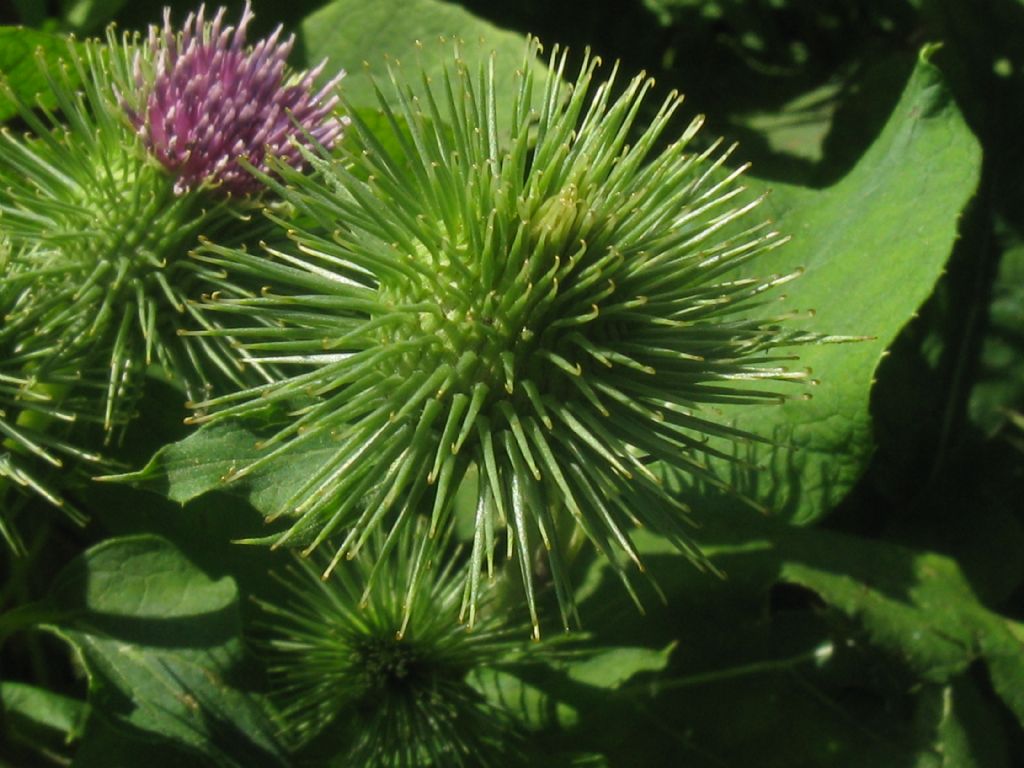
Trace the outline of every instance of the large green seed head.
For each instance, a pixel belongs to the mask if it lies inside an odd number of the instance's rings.
[[[746,314],[774,287],[796,275],[741,276],[737,269],[785,241],[762,220],[747,222],[758,201],[747,200],[717,143],[702,153],[689,149],[699,118],[663,150],[656,149],[681,100],[672,96],[645,128],[635,122],[649,82],[639,75],[617,92],[614,80],[594,85],[595,60],[588,60],[569,90],[562,83],[565,57],[554,54],[546,77],[525,62],[514,104],[496,103],[492,64],[472,73],[457,54],[442,81],[407,85],[393,74],[393,109],[382,100],[384,132],[375,132],[354,113],[352,135],[339,158],[309,156],[319,175],[306,179],[281,167],[278,191],[297,211],[302,227],[282,221],[291,242],[258,255],[210,244],[201,255],[209,264],[264,278],[268,287],[258,299],[223,297],[208,309],[248,317],[253,325],[238,332],[249,354],[296,369],[277,384],[207,402],[208,420],[239,417],[277,405],[293,408],[294,418],[269,439],[267,456],[237,470],[236,478],[316,444],[326,443],[325,462],[278,510],[299,519],[280,542],[316,546],[331,534],[342,533],[334,563],[358,550],[377,528],[398,531],[425,514],[434,532],[450,518],[457,489],[476,476],[475,530],[465,601],[471,625],[483,573],[491,572],[499,536],[518,565],[536,627],[534,550],[543,550],[566,625],[574,612],[564,556],[573,537],[585,536],[626,574],[620,551],[640,565],[628,531],[639,524],[668,536],[698,564],[702,558],[687,536],[685,506],[666,492],[650,465],[655,461],[707,476],[699,457],[708,436],[753,439],[720,421],[717,404],[780,402],[786,396],[768,383],[803,379],[805,373],[789,370],[775,348],[812,341],[813,337]]]

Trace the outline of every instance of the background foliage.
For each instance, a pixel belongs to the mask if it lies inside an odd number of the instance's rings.
[[[516,66],[526,33],[652,73],[661,92],[677,89],[688,95],[681,122],[700,111],[709,117],[705,135],[739,140],[736,162],[751,161],[749,193],[770,192],[766,205],[793,241],[766,270],[806,269],[787,291],[787,309],[815,312],[810,328],[872,337],[861,344],[819,347],[801,356],[819,381],[811,399],[736,415],[740,424],[788,446],[750,456],[767,470],[747,473],[716,464],[722,477],[765,508],[761,515],[728,494],[678,478],[703,524],[696,537],[726,579],[693,572],[653,536],[640,544],[666,600],[647,594],[641,616],[601,561],[585,566],[579,589],[588,653],[475,672],[473,684],[523,725],[534,764],[634,766],[1009,766],[1024,762],[1024,208],[1024,141],[1024,4],[1017,0],[641,0],[574,3],[411,0],[296,0],[286,5],[255,1],[257,34],[281,23],[298,35],[294,64],[311,66],[325,56],[350,72],[343,85],[349,104],[373,117],[368,72],[382,72],[386,56],[430,70],[447,51],[435,38],[454,34]],[[0,556],[0,762],[12,765],[288,765],[265,694],[266,680],[244,645],[254,618],[251,596],[272,597],[278,587],[266,575],[282,555],[230,543],[251,533],[295,473],[269,471],[230,496],[220,487],[225,465],[254,444],[238,427],[189,432],[179,392],[154,380],[139,420],[115,451],[124,471],[137,470],[135,486],[89,483],[70,492],[92,519],[84,529],[27,509],[26,557]],[[0,29],[0,67],[17,91],[38,88],[24,52],[56,47],[50,33],[97,34],[109,21],[139,29],[160,19],[160,0],[15,0],[0,20],[32,29]],[[171,3],[178,18],[192,5]]]

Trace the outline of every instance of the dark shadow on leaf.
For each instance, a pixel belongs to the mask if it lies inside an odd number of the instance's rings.
[[[206,613],[170,618],[145,618],[136,616],[91,612],[81,619],[74,622],[75,630],[112,639],[129,644],[156,649],[201,649],[218,647],[238,637],[238,604],[232,603],[216,611]]]

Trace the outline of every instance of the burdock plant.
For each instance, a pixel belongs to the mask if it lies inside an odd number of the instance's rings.
[[[813,341],[816,337],[749,312],[796,273],[743,276],[739,268],[786,241],[767,222],[751,217],[759,201],[747,199],[718,142],[700,153],[689,148],[702,122],[698,117],[663,150],[658,147],[682,99],[673,94],[644,129],[636,121],[651,82],[641,74],[617,90],[616,74],[595,85],[596,59],[588,57],[568,91],[564,84],[566,53],[555,50],[545,77],[525,62],[513,104],[497,103],[493,61],[472,72],[457,54],[441,79],[405,82],[393,71],[391,101],[380,98],[385,127],[379,136],[354,113],[353,134],[338,157],[306,149],[302,153],[316,172],[308,177],[271,162],[280,180],[264,179],[296,210],[301,225],[270,217],[286,229],[290,243],[257,253],[214,243],[200,249],[205,264],[268,282],[260,296],[221,295],[206,304],[206,316],[229,314],[246,321],[234,332],[247,355],[291,372],[277,381],[205,401],[201,422],[287,412],[258,460],[239,464],[227,479],[237,479],[317,445],[327,455],[320,468],[300,480],[274,515],[294,518],[277,543],[314,547],[337,540],[325,577],[347,556],[357,555],[377,529],[398,537],[426,509],[431,537],[446,526],[460,485],[476,495],[464,610],[472,626],[483,573],[492,573],[499,536],[518,565],[536,630],[538,573],[550,574],[566,627],[575,619],[567,561],[586,538],[627,577],[629,560],[643,567],[629,532],[640,525],[668,537],[696,563],[704,562],[687,529],[688,506],[667,492],[651,464],[658,462],[715,481],[703,462],[710,438],[755,439],[731,426],[715,409],[722,404],[774,403],[787,398],[773,383],[807,378],[779,348]]]
[[[102,388],[86,393],[97,405],[107,432],[128,419],[146,367],[156,362],[194,398],[209,392],[210,382],[219,377],[239,386],[258,380],[259,363],[243,368],[227,342],[181,335],[185,328],[210,326],[205,316],[193,310],[188,299],[215,287],[244,294],[244,288],[187,256],[199,234],[216,235],[228,242],[242,242],[260,226],[248,213],[254,199],[266,188],[239,163],[266,169],[269,157],[299,168],[298,147],[305,142],[329,147],[340,135],[345,122],[334,115],[336,78],[317,91],[311,85],[319,70],[294,74],[284,64],[294,39],[279,42],[280,30],[250,49],[245,46],[245,33],[252,16],[248,4],[237,27],[223,27],[223,8],[209,24],[199,10],[176,32],[167,13],[162,30],[152,27],[147,40],[108,33],[107,40],[70,43],[66,59],[56,68],[39,62],[58,110],[22,103],[8,90],[30,132],[20,137],[5,127],[0,134],[0,218],[11,249],[11,272],[21,276],[5,283],[3,336],[8,348],[4,362],[4,432],[13,452],[57,463],[44,438],[17,429],[23,407],[38,412],[45,403],[63,402],[84,368],[101,369]],[[57,497],[21,471],[7,468],[7,476],[57,502]],[[46,420],[36,419],[37,433]],[[63,415],[53,404],[52,416]]]

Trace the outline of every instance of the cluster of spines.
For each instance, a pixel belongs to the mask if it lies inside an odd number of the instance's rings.
[[[92,40],[70,47],[64,67],[71,66],[75,74],[44,68],[60,114],[38,114],[21,104],[21,116],[33,133],[22,139],[5,130],[0,138],[0,170],[5,182],[0,207],[17,258],[29,271],[64,275],[61,284],[44,299],[51,307],[38,331],[58,340],[57,357],[89,354],[110,366],[103,416],[108,429],[125,420],[131,406],[140,369],[156,361],[198,393],[210,379],[205,369],[210,361],[240,386],[245,380],[228,346],[181,336],[178,332],[203,320],[187,303],[188,296],[199,292],[196,287],[223,278],[186,258],[199,230],[222,227],[227,214],[223,206],[173,195],[168,177],[146,156],[114,95],[132,46],[127,39],[104,46]]]
[[[81,524],[85,518],[50,481],[52,473],[66,471],[66,461],[96,465],[102,460],[99,455],[77,444],[66,434],[77,424],[101,421],[101,414],[96,402],[102,389],[102,378],[86,368],[85,360],[58,356],[59,349],[53,340],[38,332],[50,308],[44,299],[63,277],[19,270],[11,258],[7,238],[0,229],[0,507],[0,534],[14,551],[22,551],[24,546],[13,520],[24,497],[15,499],[7,491],[10,484],[27,490],[66,512],[74,522]]]
[[[278,33],[251,49],[244,49],[244,32],[252,13],[247,5],[239,26],[220,32],[223,9],[210,26],[200,14],[191,16],[184,32],[174,32],[167,17],[161,34],[153,30],[148,41],[109,30],[106,40],[68,41],[67,54],[52,65],[37,56],[48,98],[25,104],[0,77],[0,89],[15,105],[28,133],[19,137],[7,127],[0,129],[0,217],[11,250],[4,343],[10,346],[4,374],[20,392],[8,412],[43,411],[44,402],[61,403],[50,421],[59,423],[73,405],[85,409],[74,415],[80,421],[99,412],[107,438],[131,419],[147,367],[156,363],[194,399],[208,396],[216,382],[240,388],[270,378],[258,361],[243,365],[230,339],[188,336],[184,330],[213,326],[188,300],[207,288],[244,296],[247,289],[188,256],[200,233],[235,243],[268,229],[264,220],[250,217],[252,197],[265,188],[238,165],[244,154],[258,160],[279,150],[285,163],[299,164],[290,138],[329,145],[339,137],[345,121],[333,115],[337,77],[315,94],[311,89],[318,71],[292,74],[283,63],[292,42],[278,43]],[[232,97],[271,121],[272,136],[250,122],[240,135],[232,100],[181,89],[182,81],[203,78],[206,85],[236,75]],[[16,467],[14,454],[6,474],[52,501],[56,495]],[[29,453],[53,466],[58,459],[38,450],[23,431],[13,452]],[[199,105],[207,131],[184,131],[181,118]],[[188,180],[161,151],[185,152],[190,162]],[[36,419],[36,440],[46,443],[45,419]],[[159,138],[149,131],[156,119],[164,119]],[[15,325],[15,316],[32,320]]]
[[[361,557],[343,564],[325,581],[307,559],[298,559],[280,578],[291,598],[286,601],[258,601],[266,620],[265,656],[290,739],[297,751],[319,738],[336,745],[352,764],[386,767],[507,765],[518,736],[503,713],[491,705],[468,683],[467,675],[483,666],[499,666],[519,659],[523,653],[523,630],[490,610],[475,632],[467,633],[457,620],[461,597],[460,556],[451,551],[441,564],[433,561],[423,523],[405,529],[395,542],[376,534]]]

